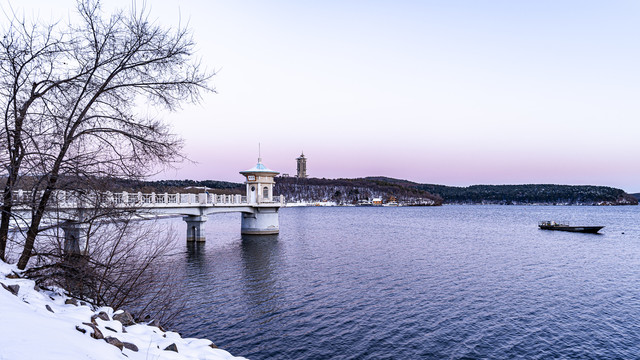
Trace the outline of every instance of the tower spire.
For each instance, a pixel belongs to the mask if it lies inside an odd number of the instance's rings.
[[[258,163],[261,163],[261,145],[259,141],[259,152]]]
[[[296,158],[297,164],[297,175],[295,175],[299,178],[307,178],[306,169],[306,160],[307,160],[304,155],[304,154],[303,150],[300,156],[301,157]]]

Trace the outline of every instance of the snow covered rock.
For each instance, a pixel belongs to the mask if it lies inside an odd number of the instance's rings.
[[[126,342],[121,342],[123,343],[123,347],[128,349],[129,350],[136,352],[139,350],[137,346],[134,344]]]
[[[0,283],[4,289],[5,289],[10,292],[17,297],[20,287],[19,285],[8,285],[8,286],[3,283]]]
[[[178,352],[178,351],[177,347],[175,343],[173,343],[171,344],[164,349],[166,351],[171,351]]]
[[[67,297],[62,289],[37,290],[33,281],[13,275],[20,273],[15,267],[0,261],[0,283],[4,289],[0,289],[0,359],[5,360],[40,359],[57,360],[77,359],[110,360],[114,359],[125,360],[167,359],[194,360],[221,360],[242,359],[216,347],[210,340],[183,338],[177,333],[163,330],[155,326],[136,324],[129,313],[105,307],[94,309]],[[172,351],[165,351],[170,346]]]
[[[121,310],[119,310],[114,313],[113,318],[113,319],[121,322],[123,326],[129,326],[135,324],[134,318],[133,317],[129,312]]]
[[[108,336],[109,337],[105,337],[104,339],[107,343],[112,345],[115,346],[121,350],[123,350],[124,346],[123,342],[118,339],[114,337]]]
[[[78,306],[76,305],[78,305],[78,301],[76,299],[70,298],[65,300],[65,304],[72,305]]]

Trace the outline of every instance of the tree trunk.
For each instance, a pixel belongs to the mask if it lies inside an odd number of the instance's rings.
[[[3,203],[1,208],[2,212],[0,223],[0,260],[5,261],[6,259],[6,249],[8,238],[8,234],[10,222],[12,216],[13,202],[13,191],[17,182],[18,174],[18,169],[20,165],[22,157],[15,157],[12,153],[9,175],[7,179],[3,193]]]
[[[39,232],[39,226],[47,206],[54,184],[55,186],[56,179],[52,179],[43,194],[34,213],[32,215],[31,223],[28,230],[23,250],[20,256],[17,266],[21,271],[25,269],[32,254],[36,237]]]
[[[0,222],[0,260],[6,261],[6,249],[8,238],[8,232],[12,209],[12,193],[11,188],[7,185],[4,190],[3,197],[3,204],[1,208],[2,212]]]
[[[8,138],[7,144],[9,156],[9,172],[3,194],[2,216],[0,222],[0,260],[5,261],[9,226],[12,214],[13,201],[12,192],[15,188],[24,156],[23,144],[22,139],[24,121],[29,108],[38,96],[35,92],[35,86],[31,90],[31,95],[20,108],[17,114],[14,111],[15,121],[15,127],[13,131],[14,134]],[[16,104],[17,99],[14,95],[12,102]],[[14,94],[18,94],[17,93],[14,88]],[[13,144],[10,143],[13,139]]]

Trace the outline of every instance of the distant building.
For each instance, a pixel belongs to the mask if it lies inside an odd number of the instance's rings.
[[[306,159],[303,152],[300,156],[301,157],[296,158],[297,164],[297,175],[295,175],[299,178],[307,178],[306,167]]]

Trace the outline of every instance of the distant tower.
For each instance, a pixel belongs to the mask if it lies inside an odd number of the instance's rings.
[[[307,178],[306,169],[306,159],[303,152],[300,156],[301,157],[296,158],[297,164],[297,177],[300,178]]]

